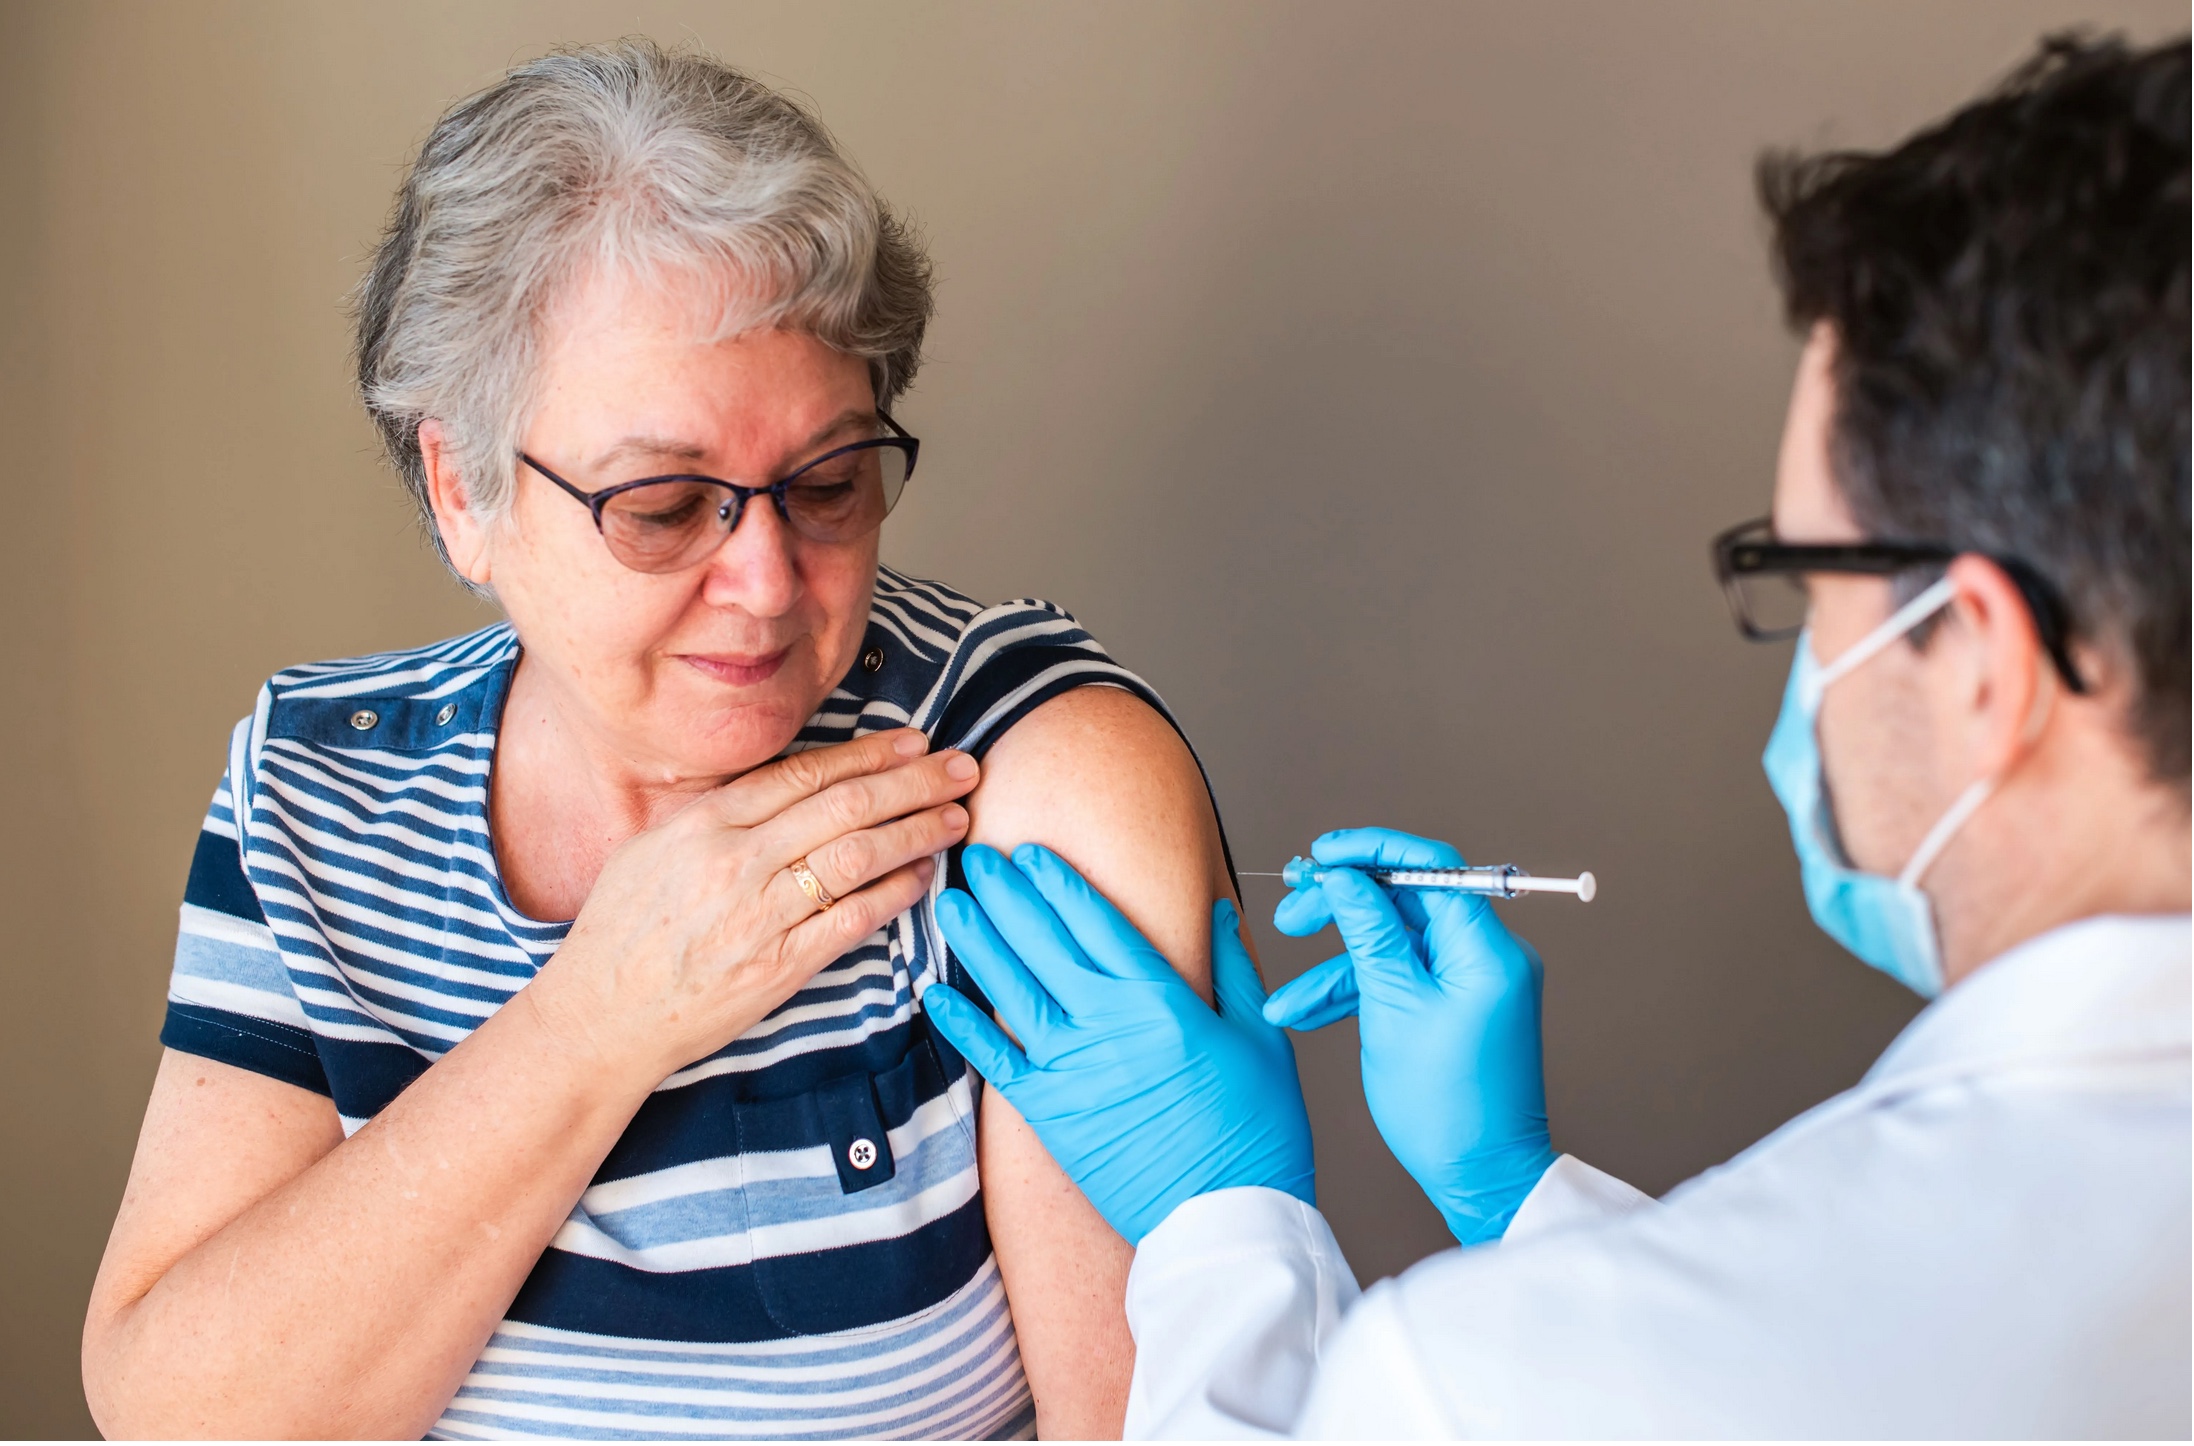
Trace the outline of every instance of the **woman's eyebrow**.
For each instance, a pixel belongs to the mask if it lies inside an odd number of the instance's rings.
[[[620,439],[603,452],[593,465],[597,469],[607,469],[617,464],[641,458],[658,459],[696,465],[706,461],[709,448],[693,440],[645,434],[632,434]],[[812,451],[842,432],[865,423],[872,424],[878,419],[875,410],[854,408],[848,410],[812,433],[795,451],[796,457]]]
[[[827,440],[851,427],[878,422],[878,415],[874,408],[850,408],[832,421],[810,435],[803,447],[810,449],[821,446]]]
[[[606,469],[616,464],[636,458],[658,458],[687,463],[698,463],[706,459],[707,450],[702,444],[689,440],[634,433],[620,439],[599,456],[593,464],[596,469]]]

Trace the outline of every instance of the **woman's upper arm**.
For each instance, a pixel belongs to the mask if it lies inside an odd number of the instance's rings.
[[[1007,850],[1027,841],[1048,845],[1115,903],[1200,993],[1210,998],[1210,919],[1213,900],[1232,894],[1217,822],[1201,772],[1175,729],[1141,699],[1122,689],[1093,685],[1045,702],[994,743],[984,761],[984,780],[970,799],[970,840]],[[985,1091],[980,1140],[986,1211],[1036,1404],[1040,1437],[1118,1436],[1134,1357],[1124,1311],[1125,1282],[1133,1253],[1051,1160],[1031,1130],[997,1094]]]
[[[91,1296],[85,1339],[87,1368],[106,1333],[180,1260],[253,1206],[333,1150],[344,1139],[336,1110],[327,1096],[228,1064],[168,1049],[161,1060],[125,1192]]]
[[[1115,687],[1084,686],[1044,703],[997,740],[984,758],[982,782],[968,800],[972,818],[967,840],[1007,850],[1027,841],[1051,847],[1117,906],[1199,992],[1210,998],[1210,916],[1214,900],[1232,895],[1218,824],[1201,771],[1185,743],[1169,723],[1137,695]]]

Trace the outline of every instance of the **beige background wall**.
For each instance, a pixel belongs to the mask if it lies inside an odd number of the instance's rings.
[[[886,559],[988,598],[1036,592],[1066,603],[1177,706],[1215,777],[1239,860],[1274,868],[1324,827],[1375,820],[1455,837],[1474,858],[1601,874],[1602,901],[1511,906],[1546,955],[1551,1101],[1558,1142],[1659,1191],[1853,1080],[1913,1007],[1807,926],[1778,812],[1756,768],[1788,654],[1739,642],[1704,567],[1709,534],[1764,507],[1793,344],[1779,329],[1747,175],[1763,144],[1882,143],[1967,97],[2049,27],[2084,18],[2153,38],[2185,26],[2184,5],[2080,0],[1905,3],[993,4],[660,3],[10,4],[0,7],[0,434],[10,465],[0,532],[9,826],[0,837],[0,1433],[87,1432],[74,1361],[84,1295],[121,1187],[153,1062],[176,902],[227,730],[265,674],[290,662],[431,640],[486,616],[438,575],[346,389],[344,301],[406,157],[444,103],[552,44],[634,33],[695,41],[810,96],[858,160],[931,237],[943,286],[932,359],[902,415],[925,440],[924,471],[886,533]],[[1303,1045],[1331,1216],[1368,1279],[1438,1246],[1440,1227],[1372,1134],[1355,1084],[1352,1034]],[[1264,931],[1269,972],[1287,977],[1328,951]],[[1277,893],[1250,884],[1260,921]]]

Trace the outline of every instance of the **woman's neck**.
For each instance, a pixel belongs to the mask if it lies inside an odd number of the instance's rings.
[[[497,867],[510,902],[530,918],[555,922],[575,917],[609,855],[630,837],[675,815],[695,798],[725,782],[728,776],[684,776],[669,766],[653,767],[635,761],[633,748],[598,725],[585,705],[521,654],[502,714],[490,782],[489,815]]]

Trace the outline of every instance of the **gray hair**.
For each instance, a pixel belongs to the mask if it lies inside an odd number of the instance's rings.
[[[405,179],[369,272],[355,294],[357,379],[364,402],[439,551],[417,431],[425,418],[440,420],[471,504],[492,517],[508,506],[518,442],[529,419],[543,317],[573,281],[598,272],[703,276],[729,282],[718,334],[771,325],[800,331],[868,361],[878,405],[889,405],[913,380],[932,303],[930,264],[914,235],[887,208],[813,115],[785,96],[717,60],[632,39],[552,54],[517,67],[495,84],[450,108],[435,125]]]

